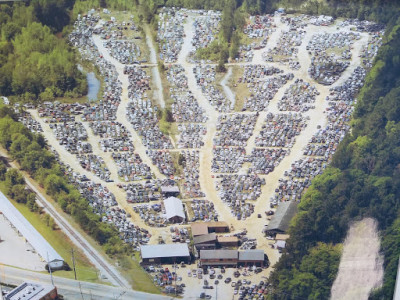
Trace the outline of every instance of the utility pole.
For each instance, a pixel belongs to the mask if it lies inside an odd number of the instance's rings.
[[[74,249],[72,247],[71,252],[73,265],[74,275],[75,280],[77,280],[76,272],[75,261],[74,253]]]
[[[51,267],[50,265],[48,251],[47,253],[47,261],[50,274],[52,286],[54,286],[54,283],[52,274]]]

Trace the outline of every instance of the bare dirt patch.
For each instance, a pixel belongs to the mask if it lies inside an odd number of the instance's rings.
[[[378,235],[377,224],[376,220],[370,218],[366,218],[361,221],[353,223],[349,230],[344,244],[342,257],[340,263],[337,277],[334,282],[331,293],[331,300],[340,299],[367,299],[371,290],[381,286],[383,278],[383,257],[379,254],[380,244],[380,240]]]

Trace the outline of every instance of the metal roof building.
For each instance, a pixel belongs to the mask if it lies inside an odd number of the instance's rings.
[[[248,250],[244,251],[240,251],[239,254],[239,261],[263,261],[264,259],[264,251],[262,250]]]
[[[289,201],[287,202],[281,202],[278,207],[275,213],[267,227],[265,231],[268,233],[283,233],[287,231],[289,227],[291,219],[292,219],[297,212],[297,202],[293,201]]]
[[[182,202],[180,199],[174,197],[170,197],[164,200],[164,202],[165,211],[166,211],[165,215],[168,220],[172,222],[177,223],[181,222],[185,220],[185,214]]]
[[[238,263],[241,265],[246,265],[244,266],[250,265],[263,266],[264,264],[265,258],[264,251],[262,250],[247,250],[243,251],[239,251],[239,258]]]
[[[24,217],[12,204],[6,197],[3,193],[0,192],[0,210],[3,214],[12,224],[25,238],[32,246],[35,250],[49,266],[53,269],[57,269],[62,268],[64,264],[64,260],[54,249],[42,236]]]
[[[145,245],[141,246],[141,256],[144,263],[160,262],[165,261],[170,261],[176,258],[182,259],[176,262],[180,262],[182,260],[190,260],[190,254],[188,246],[186,243],[177,243],[175,244],[169,244],[149,245]]]

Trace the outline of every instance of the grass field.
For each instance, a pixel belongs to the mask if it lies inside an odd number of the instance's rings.
[[[132,288],[135,290],[150,293],[157,294],[161,294],[160,289],[154,285],[153,280],[150,275],[146,272],[144,270],[140,265],[140,255],[137,251],[133,257],[125,256],[119,258],[118,261],[121,272],[128,281],[132,284]]]

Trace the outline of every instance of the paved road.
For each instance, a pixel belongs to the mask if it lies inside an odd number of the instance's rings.
[[[123,288],[114,287],[100,284],[77,281],[56,276],[53,276],[54,283],[59,293],[64,296],[64,299],[77,299],[81,300],[90,299],[102,300],[111,299],[123,299],[127,300],[133,299],[137,300],[158,299],[173,299],[169,297],[130,290]],[[5,283],[18,285],[25,281],[47,284],[51,284],[51,279],[50,275],[15,268],[7,266],[0,266],[0,281]]]

